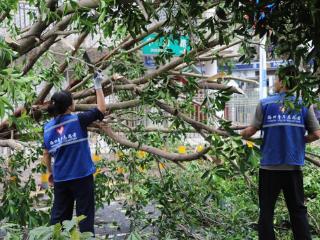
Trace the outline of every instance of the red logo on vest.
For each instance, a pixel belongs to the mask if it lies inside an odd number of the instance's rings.
[[[63,125],[57,128],[56,129],[57,133],[58,132],[61,136],[64,130],[64,126]]]

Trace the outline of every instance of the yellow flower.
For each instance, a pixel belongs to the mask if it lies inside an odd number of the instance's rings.
[[[137,150],[136,156],[141,159],[143,159],[147,156],[147,152],[140,150],[138,152]]]
[[[138,171],[142,173],[143,172],[145,171],[144,167],[140,166],[138,167]]]
[[[196,148],[196,152],[198,152],[198,153],[202,151],[204,149],[203,145],[198,145]]]
[[[41,183],[48,183],[49,175],[49,173],[45,173],[41,174]]]
[[[117,151],[116,154],[116,159],[119,160],[123,158],[124,154],[124,152],[122,151]]]
[[[101,160],[103,158],[99,155],[95,154],[93,154],[92,159],[94,162],[97,162]]]
[[[161,162],[160,161],[159,166],[160,170],[165,169],[165,164]]]
[[[184,146],[178,146],[178,153],[183,154],[187,153],[186,152],[186,147]]]
[[[124,174],[125,171],[124,168],[120,167],[117,167],[116,172],[119,174]]]
[[[94,176],[95,177],[102,172],[102,169],[98,168],[97,168],[95,173],[93,174]]]
[[[253,145],[254,143],[250,141],[246,141],[246,143],[248,147],[249,148],[253,148]]]
[[[17,177],[16,176],[12,176],[8,179],[11,181],[15,182],[17,179]]]

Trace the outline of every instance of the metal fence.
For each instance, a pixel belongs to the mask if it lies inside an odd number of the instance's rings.
[[[226,104],[225,111],[225,117],[226,119],[231,121],[236,124],[246,125],[250,123],[252,121],[255,111],[257,105],[259,101],[259,93],[258,89],[250,89],[245,92],[245,95],[233,94],[231,100]]]
[[[34,14],[38,14],[37,8],[34,7],[29,5],[28,3],[21,1],[19,4],[17,12],[14,17],[14,22],[17,27],[21,29],[25,28],[31,25],[32,23],[32,19],[31,15]]]

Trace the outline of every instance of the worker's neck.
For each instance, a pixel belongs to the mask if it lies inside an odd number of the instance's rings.
[[[287,93],[289,90],[286,88],[281,88],[278,93]]]

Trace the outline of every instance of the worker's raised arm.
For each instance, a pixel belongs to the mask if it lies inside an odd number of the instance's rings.
[[[99,72],[96,72],[94,75],[94,87],[96,91],[97,103],[97,108],[98,108],[100,112],[104,114],[106,111],[106,106],[105,99],[103,91],[102,86],[103,75]]]

